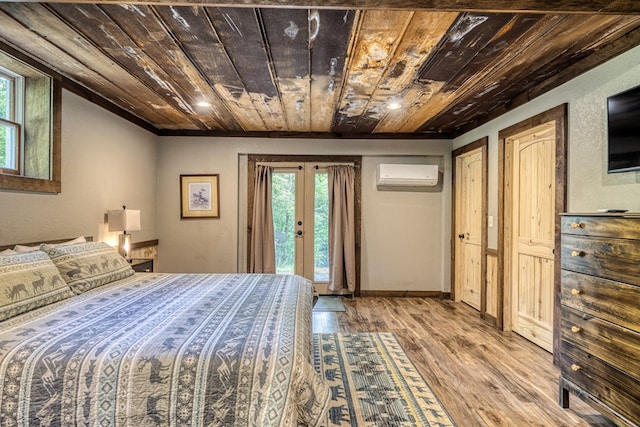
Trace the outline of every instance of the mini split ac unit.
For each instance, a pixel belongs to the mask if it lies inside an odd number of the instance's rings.
[[[410,164],[379,164],[377,168],[376,183],[379,186],[408,187],[427,187],[437,185],[438,181],[438,165]]]

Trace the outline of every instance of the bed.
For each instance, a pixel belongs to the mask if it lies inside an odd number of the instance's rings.
[[[298,276],[247,274],[183,274],[135,273],[124,259],[106,244],[98,242],[77,242],[72,244],[44,245],[32,252],[0,255],[0,424],[4,426],[149,426],[172,425],[215,426],[280,426],[319,425],[327,409],[330,391],[314,370],[311,355],[311,316],[313,289],[308,281]]]

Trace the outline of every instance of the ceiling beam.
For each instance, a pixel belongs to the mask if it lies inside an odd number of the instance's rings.
[[[567,0],[234,0],[90,0],[50,0],[49,3],[81,3],[104,4],[134,4],[187,6],[191,5],[221,7],[266,7],[336,9],[359,9],[363,10],[380,9],[415,10],[448,11],[494,12],[560,13],[601,14],[640,14],[640,1],[634,0],[620,0],[616,1],[604,0],[583,1]],[[36,2],[31,0],[25,2]],[[16,0],[22,2],[26,0]]]

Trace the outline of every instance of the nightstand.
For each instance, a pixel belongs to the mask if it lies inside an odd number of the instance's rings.
[[[135,272],[153,272],[153,259],[131,259],[130,263],[132,267]]]

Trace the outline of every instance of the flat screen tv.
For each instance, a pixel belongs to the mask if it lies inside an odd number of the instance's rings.
[[[608,98],[608,173],[640,170],[640,86],[612,96]]]

